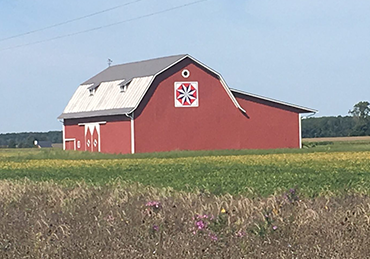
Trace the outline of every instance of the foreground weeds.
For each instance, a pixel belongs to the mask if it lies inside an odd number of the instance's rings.
[[[27,182],[0,181],[0,258],[7,258],[366,258],[370,253],[370,198],[362,195],[348,195],[344,197],[324,197],[300,200],[299,190],[291,189],[282,194],[266,198],[252,199],[232,195],[215,196],[205,193],[187,193],[170,190],[118,183],[95,187],[81,183],[73,186],[64,186],[51,182]]]

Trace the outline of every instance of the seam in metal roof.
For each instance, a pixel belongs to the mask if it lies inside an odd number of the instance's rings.
[[[317,113],[318,111],[314,109],[308,108],[301,106],[296,105],[281,101],[270,98],[265,97],[258,95],[245,92],[240,90],[234,89],[230,89],[231,91],[232,92],[247,96],[259,99],[266,101],[275,103],[293,108],[303,111],[299,113]]]

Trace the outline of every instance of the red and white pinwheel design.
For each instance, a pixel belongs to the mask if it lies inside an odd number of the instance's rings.
[[[175,107],[197,107],[198,105],[198,82],[176,82],[175,85]]]

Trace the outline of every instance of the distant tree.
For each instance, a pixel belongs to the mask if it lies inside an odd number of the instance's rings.
[[[361,101],[354,105],[353,109],[349,111],[350,112],[348,113],[352,115],[355,122],[355,126],[353,128],[351,135],[356,136],[361,136],[370,135],[370,103],[367,101]]]
[[[367,101],[361,101],[354,105],[354,106],[352,110],[349,110],[349,114],[350,114],[354,117],[356,117],[362,119],[366,119],[369,117],[370,111],[370,103]]]
[[[17,147],[20,148],[26,148],[26,143],[22,142],[21,142],[17,144]]]
[[[30,132],[14,133],[10,133],[0,134],[0,146],[6,147],[14,147],[12,148],[18,147],[27,148],[34,147],[34,140],[36,139],[40,141],[50,141],[53,143],[62,143],[62,132],[60,131],[51,131],[47,132]]]
[[[340,116],[336,117],[333,116],[329,117],[315,117],[307,118],[302,120],[302,138],[337,137],[341,137],[350,136],[353,128],[355,124],[353,117],[347,116]]]
[[[16,148],[16,143],[12,138],[8,143],[8,148]]]

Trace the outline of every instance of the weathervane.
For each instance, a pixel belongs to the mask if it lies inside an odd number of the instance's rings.
[[[112,60],[108,58],[108,66],[110,67],[112,62],[114,62]]]

